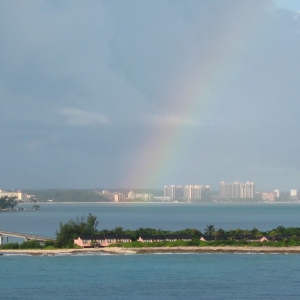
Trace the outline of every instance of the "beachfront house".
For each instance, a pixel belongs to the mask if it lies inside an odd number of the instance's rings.
[[[117,243],[127,243],[132,242],[132,237],[130,235],[126,235],[125,234],[121,235],[117,235]]]
[[[150,243],[148,242],[153,242],[153,237],[154,239],[153,235],[141,235],[137,240],[137,241],[142,242],[146,242]]]
[[[166,235],[166,241],[173,242],[178,240],[178,235],[174,235],[170,234],[171,235]]]
[[[165,241],[172,242],[180,240],[183,241],[192,241],[192,238],[194,238],[190,235],[182,235],[170,234],[168,235],[141,235],[138,239],[137,241],[144,242],[163,242]]]
[[[83,248],[88,248],[92,247],[92,242],[93,236],[91,235],[83,235],[81,236],[80,236],[76,239],[74,239],[74,244],[75,244]]]
[[[258,241],[263,242],[267,242],[271,240],[271,237],[264,236],[258,239],[260,240]]]
[[[166,237],[163,235],[154,235],[153,237],[153,241],[156,242],[162,242],[166,241]]]
[[[79,236],[76,240],[75,238],[73,243],[83,248],[100,247],[105,247],[110,245],[111,244],[129,242],[133,241],[132,240],[130,235],[124,235],[109,234],[105,235],[83,235]]]
[[[224,235],[219,235],[214,236],[203,236],[199,239],[202,241],[209,242],[218,240],[221,241],[227,240],[227,237]]]
[[[184,234],[182,235],[178,235],[178,239],[184,241],[192,241],[193,240],[193,236],[192,235]]]

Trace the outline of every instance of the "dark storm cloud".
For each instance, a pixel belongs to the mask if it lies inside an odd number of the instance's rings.
[[[185,128],[186,143],[176,165],[169,166],[170,170],[164,182],[156,182],[157,186],[170,183],[195,183],[217,185],[219,180],[255,180],[260,186],[286,188],[297,184],[300,173],[300,167],[297,161],[300,145],[297,139],[299,100],[299,33],[299,14],[285,9],[278,10],[272,1],[56,1],[2,1],[0,3],[0,88],[1,106],[0,119],[2,143],[0,161],[5,171],[0,178],[2,188],[89,187],[117,187],[134,162],[135,158],[150,134],[167,126],[181,126]],[[188,95],[192,95],[199,82],[207,78],[209,70],[219,68],[221,76],[215,76],[210,87],[211,102],[205,112],[205,118],[196,113],[192,116],[181,113],[178,109]],[[208,54],[214,55],[215,61],[207,63]],[[177,94],[171,93],[177,87]]]

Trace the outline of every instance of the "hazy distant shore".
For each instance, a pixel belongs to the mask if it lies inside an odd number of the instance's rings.
[[[51,256],[54,255],[68,254],[89,253],[96,253],[119,254],[143,254],[166,253],[172,254],[179,253],[246,253],[254,253],[271,254],[275,253],[280,254],[300,254],[300,246],[288,247],[265,247],[267,246],[259,247],[238,247],[234,246],[214,247],[206,246],[208,247],[157,247],[135,248],[125,248],[117,247],[97,248],[71,249],[39,250],[41,249],[29,250],[25,249],[21,250],[0,250],[0,253],[5,254],[25,254],[34,256],[47,255]]]

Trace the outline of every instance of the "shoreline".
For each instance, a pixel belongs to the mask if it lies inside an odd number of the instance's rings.
[[[96,202],[46,202],[42,202],[30,203],[26,202],[22,203],[19,203],[19,205],[37,205],[44,204],[42,205],[62,204],[66,204],[70,205],[77,204],[112,204],[114,205],[123,204],[173,204],[183,205],[184,204],[201,204],[199,205],[208,204],[219,205],[219,204],[223,205],[224,204],[234,204],[232,205],[241,204],[249,205],[256,204],[300,204],[300,200],[298,201],[290,201],[284,202],[286,201],[279,202],[281,201],[275,202],[269,202],[265,201],[259,202],[217,202],[212,201],[208,202],[186,202],[166,201],[167,202],[162,201],[154,202],[155,201],[149,202],[145,202],[141,201],[133,202],[128,201],[120,202],[100,202],[102,201]]]
[[[222,246],[214,247],[207,246],[203,247],[192,247],[194,246],[186,247],[182,247],[156,247],[134,248],[109,247],[105,248],[96,248],[74,249],[57,249],[53,250],[31,249],[22,249],[14,250],[6,249],[0,250],[0,255],[11,254],[24,254],[34,256],[52,256],[64,254],[94,253],[113,254],[117,255],[136,254],[179,254],[194,253],[203,254],[207,253],[222,254],[230,254],[237,253],[241,254],[245,253],[262,254],[300,254],[300,246],[286,247],[268,247],[264,246],[260,247],[244,247],[228,246],[220,247]]]

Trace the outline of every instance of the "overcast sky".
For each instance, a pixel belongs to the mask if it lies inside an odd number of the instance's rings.
[[[209,184],[216,190],[220,181],[255,181],[257,190],[300,189],[300,116],[300,1],[242,0],[152,0],[104,1],[51,0],[11,1],[0,0],[0,91],[1,107],[0,114],[1,162],[0,189],[52,188],[161,188],[166,184]]]

